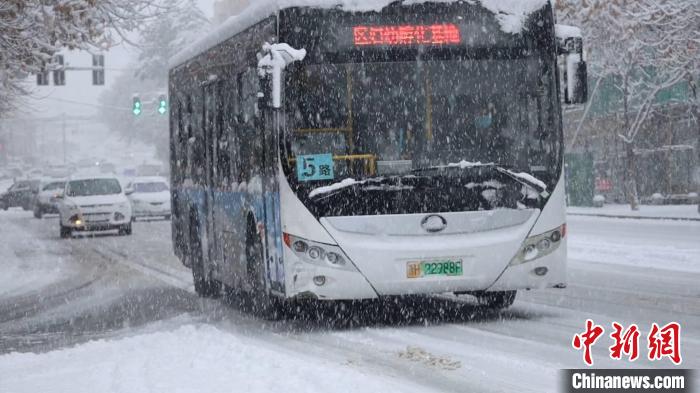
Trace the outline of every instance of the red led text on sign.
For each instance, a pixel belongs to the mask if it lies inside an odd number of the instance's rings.
[[[441,45],[458,44],[462,41],[459,29],[455,24],[437,24],[433,25],[413,25],[391,26],[357,26],[353,27],[354,43],[357,46],[369,46],[392,45],[398,46],[417,45]]]

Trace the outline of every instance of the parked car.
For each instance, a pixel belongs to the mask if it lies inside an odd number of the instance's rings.
[[[70,176],[75,169],[69,166],[63,165],[53,165],[48,167],[45,171],[45,176],[56,179],[64,179]]]
[[[60,228],[60,238],[71,238],[73,231],[97,231],[118,230],[120,235],[132,235],[132,216],[131,205],[117,178],[113,176],[99,175],[76,175],[68,180],[65,186],[64,193],[57,198],[59,202]]]
[[[6,169],[7,177],[8,178],[12,179],[16,179],[22,177],[23,177],[23,173],[21,169],[19,167],[15,166],[10,166]]]
[[[130,194],[128,199],[131,201],[133,216],[134,220],[141,217],[163,217],[168,221],[171,217],[171,202],[170,189],[167,180],[162,177],[141,177],[134,180],[126,187]]]
[[[39,178],[43,176],[43,170],[42,170],[38,168],[33,168],[29,170],[27,174],[27,177],[32,178]]]
[[[101,162],[99,167],[100,171],[100,173],[105,174],[116,174],[117,170],[115,165],[110,163],[105,162]]]
[[[66,182],[65,180],[51,180],[43,184],[40,192],[36,196],[33,210],[35,218],[41,219],[44,214],[58,214],[58,199],[62,194],[64,190]]]
[[[5,210],[14,207],[21,207],[27,211],[32,209],[35,196],[39,191],[41,181],[37,179],[32,179],[30,180],[18,180],[4,193],[0,195],[0,209]]]
[[[136,171],[136,175],[140,177],[155,176],[161,176],[163,173],[163,165],[154,163],[145,163],[138,166]]]

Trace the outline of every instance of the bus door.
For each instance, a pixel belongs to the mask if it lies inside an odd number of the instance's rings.
[[[260,102],[258,107],[265,108],[262,115],[263,155],[263,171],[264,219],[265,233],[266,263],[271,289],[283,295],[284,291],[284,272],[282,255],[283,251],[280,207],[278,169],[279,165],[279,138],[283,120],[282,111],[273,109],[268,102]],[[270,85],[264,89],[269,91]]]

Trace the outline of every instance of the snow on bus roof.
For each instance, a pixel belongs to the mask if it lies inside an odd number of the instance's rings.
[[[173,68],[193,57],[258,23],[258,22],[282,9],[296,7],[308,7],[326,9],[339,9],[351,12],[378,12],[397,0],[256,0],[239,14],[231,17],[211,32],[173,56],[170,61],[170,67]],[[479,4],[495,14],[504,32],[516,34],[521,32],[525,18],[530,14],[548,4],[550,0],[465,0],[471,4]],[[410,5],[424,3],[452,3],[460,0],[403,0],[402,5]]]

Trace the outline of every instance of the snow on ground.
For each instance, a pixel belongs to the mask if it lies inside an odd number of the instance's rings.
[[[69,392],[73,393],[146,392],[287,392],[427,392],[426,388],[396,377],[370,374],[354,368],[349,364],[289,351],[256,339],[232,335],[209,325],[191,324],[169,331],[158,332],[112,341],[94,341],[81,346],[40,355],[16,353],[0,357],[0,391],[17,393],[28,392]]]
[[[659,206],[645,205],[641,205],[639,211],[632,211],[628,205],[624,204],[606,204],[603,208],[585,207],[568,207],[567,214],[586,215],[593,215],[638,218],[691,218],[700,220],[700,215],[697,205],[665,205]]]
[[[17,225],[0,225],[0,238],[4,243],[14,245],[10,247],[4,246],[0,247],[0,296],[5,297],[20,295],[25,292],[36,290],[70,275],[72,271],[65,265],[62,257],[48,253],[44,239],[38,239],[25,229]],[[13,216],[18,217],[26,216],[26,219],[31,219],[31,213],[13,209],[6,212],[0,212],[5,218]],[[8,224],[10,220],[3,220],[3,223]]]
[[[581,367],[581,353],[571,349],[571,336],[580,332],[587,317],[608,328],[613,320],[648,327],[651,321],[679,320],[684,326],[684,367],[696,368],[699,363],[696,275],[643,268],[647,265],[681,270],[700,261],[700,223],[656,220],[633,220],[570,216],[571,281],[568,289],[522,292],[512,309],[493,316],[473,316],[454,320],[433,317],[420,323],[359,326],[355,329],[318,327],[290,322],[264,322],[230,309],[217,301],[198,301],[202,313],[187,307],[175,308],[168,316],[181,316],[176,320],[160,318],[147,327],[122,329],[112,339],[95,341],[42,354],[13,353],[0,356],[0,392],[76,392],[285,392],[424,392],[437,391],[503,392],[550,392],[557,383],[557,369]],[[52,228],[46,230],[29,214],[13,210],[2,219],[27,214],[26,220],[5,220],[7,229],[0,228],[0,237],[25,228],[46,245],[29,244],[40,254],[53,253],[65,243],[77,250],[94,249],[111,254],[121,249],[133,264],[161,261],[170,248],[169,222],[137,223],[142,229],[139,236],[84,238],[61,244]],[[607,342],[593,348],[597,367],[664,367],[670,363],[639,360],[633,364],[609,359]],[[139,294],[124,302],[152,316],[154,303],[160,309],[169,307]],[[132,283],[135,277],[116,267],[122,263],[114,258],[113,279]],[[51,311],[65,316],[80,302],[91,303],[96,300],[87,297]],[[100,322],[127,317],[97,313]],[[21,253],[28,247],[11,237],[14,250]],[[70,316],[72,330],[81,318]],[[101,288],[98,301],[105,302],[105,290]],[[124,294],[133,293],[132,287],[122,286]],[[608,264],[635,265],[628,269]],[[155,293],[161,300],[170,295]],[[86,308],[92,316],[96,308]]]
[[[569,251],[569,258],[572,263],[591,262],[691,272],[700,272],[700,221],[642,220],[576,216],[569,215],[568,219],[569,237],[568,245]],[[660,215],[664,212],[656,210]]]

